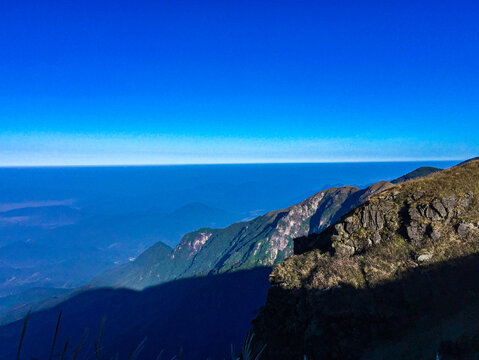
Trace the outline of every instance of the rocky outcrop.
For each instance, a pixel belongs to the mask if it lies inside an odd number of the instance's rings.
[[[297,204],[285,209],[273,211],[249,221],[233,224],[223,229],[203,228],[185,235],[179,245],[169,253],[166,261],[164,254],[156,260],[150,256],[141,256],[137,260],[106,272],[93,280],[90,285],[94,287],[98,285],[141,289],[175,279],[214,273],[221,273],[262,266],[274,266],[295,253],[307,251],[311,246],[311,240],[320,232],[339,220],[341,216],[368,200],[372,196],[379,194],[396,186],[386,181],[381,181],[364,189],[348,186],[324,190]],[[361,222],[376,221],[380,227],[382,219],[376,216],[382,211],[372,209]],[[343,250],[352,252],[355,248],[349,248],[345,243]],[[348,224],[347,230],[358,225]],[[376,234],[372,241],[379,239]],[[153,252],[146,250],[146,254]]]
[[[309,359],[335,359],[359,358],[376,348],[384,347],[386,343],[403,341],[416,323],[428,330],[431,322],[458,313],[471,298],[479,297],[479,281],[475,280],[479,262],[479,161],[472,161],[422,179],[408,181],[371,197],[362,205],[343,216],[340,221],[318,234],[312,234],[295,240],[295,255],[275,267],[270,279],[272,285],[266,305],[254,323],[256,346],[268,344],[264,359],[302,359],[305,353]]]
[[[185,235],[181,242],[169,255],[169,259],[165,261],[164,256],[147,264],[143,261],[135,261],[101,275],[92,281],[92,287],[97,284],[140,289],[174,279],[214,273],[221,273],[262,266],[274,266],[293,254],[293,242],[295,238],[318,232],[335,222],[344,214],[365,201],[371,196],[392,187],[391,183],[383,181],[364,189],[348,186],[324,190],[298,204],[285,209],[270,212],[247,222],[237,223],[223,229],[204,228]],[[140,255],[139,259],[145,259]]]

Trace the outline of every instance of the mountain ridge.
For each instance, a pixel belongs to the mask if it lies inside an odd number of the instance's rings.
[[[371,196],[394,185],[386,181],[381,181],[364,189],[348,186],[323,190],[297,204],[284,209],[271,211],[252,220],[235,223],[223,229],[202,228],[185,235],[179,244],[168,254],[164,252],[158,257],[156,263],[147,264],[142,268],[133,262],[123,265],[121,275],[115,268],[94,278],[90,283],[89,287],[108,286],[140,289],[178,278],[246,269],[258,266],[273,266],[293,254],[293,238],[322,230],[352,208],[365,201]]]
[[[154,293],[156,288],[169,288],[175,284],[196,283],[221,283],[222,279],[234,279],[245,281],[244,285],[236,284],[227,284],[238,290],[228,295],[232,303],[250,304],[242,308],[245,312],[237,326],[246,332],[253,313],[263,302],[259,301],[258,294],[266,294],[270,267],[260,267],[261,259],[268,264],[281,263],[286,256],[280,253],[281,247],[293,253],[296,236],[303,234],[308,238],[317,231],[322,230],[360,203],[365,203],[373,194],[380,194],[396,186],[386,181],[382,181],[363,189],[349,186],[324,190],[301,202],[285,209],[273,211],[249,221],[233,224],[223,229],[202,228],[185,236],[179,246],[173,249],[162,243],[157,243],[139,256],[133,261],[111,270],[109,274],[126,282],[113,284],[113,288],[128,286],[139,291],[116,289],[107,290],[103,287],[112,286],[110,277],[103,284],[100,278],[86,287],[79,288],[63,299],[56,299],[45,306],[43,310],[32,315],[32,323],[39,322],[34,327],[30,339],[38,339],[31,349],[41,351],[45,336],[40,329],[54,327],[58,311],[68,305],[73,318],[65,325],[78,336],[81,326],[99,326],[101,315],[97,308],[103,309],[114,319],[127,318],[135,324],[135,334],[153,336],[159,332],[163,334],[170,333],[168,319],[156,317],[158,302],[168,297],[165,293],[158,299],[151,298],[148,294]],[[20,331],[21,321],[0,328],[0,341],[4,335],[5,343]],[[194,299],[193,304],[200,312],[212,310],[217,302],[211,299],[207,302],[198,304],[198,296],[190,294],[187,301]],[[123,337],[121,341],[114,343],[123,350],[130,346],[135,347],[141,339]],[[156,324],[151,335],[136,317],[130,318],[131,314],[141,310],[147,325]],[[116,330],[123,322],[115,320],[111,334],[113,343],[119,335],[126,335],[125,330]],[[141,301],[124,308],[124,296],[130,297],[131,293]],[[265,249],[272,244],[276,246],[273,251],[260,253],[262,242]],[[190,350],[196,351],[207,346],[203,344],[194,344]],[[83,318],[92,311],[96,311],[95,317]],[[212,285],[208,291],[213,293],[218,290]],[[229,318],[230,313],[222,313],[220,317]],[[174,309],[166,310],[166,317]],[[191,313],[192,321],[198,317]],[[99,294],[91,298],[87,294]],[[149,306],[154,310],[148,314]],[[177,259],[172,265],[171,258]],[[142,301],[145,294],[147,303]],[[86,302],[80,299],[90,298]],[[248,271],[248,266],[255,267]]]
[[[442,169],[434,167],[426,166],[424,166],[416,169],[398,178],[391,181],[391,183],[396,184],[422,177],[424,177],[440,171],[442,171]]]
[[[268,343],[263,359],[300,359],[305,355],[310,359],[384,358],[432,358],[441,340],[447,335],[437,320],[462,316],[464,311],[479,303],[479,282],[475,281],[479,260],[479,161],[472,160],[423,178],[404,182],[371,197],[361,205],[342,216],[341,220],[320,233],[297,239],[295,245],[295,254],[275,267],[270,278],[271,285],[266,304],[254,322],[255,341],[258,348]],[[422,332],[414,332],[414,325],[421,323]],[[471,332],[473,326],[466,322],[465,329]],[[414,333],[415,340],[407,337],[408,331]],[[433,334],[433,338],[425,338],[426,333]]]

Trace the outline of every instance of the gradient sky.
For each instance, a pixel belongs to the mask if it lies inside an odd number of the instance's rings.
[[[479,154],[479,1],[284,1],[278,0],[158,1],[47,1],[7,1],[0,2],[0,165],[149,164],[189,163],[400,160],[423,159],[465,159]]]

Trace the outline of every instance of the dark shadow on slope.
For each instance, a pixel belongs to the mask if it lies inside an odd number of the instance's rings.
[[[321,290],[317,289],[286,290],[278,286],[271,287],[266,305],[260,312],[260,316],[254,320],[257,346],[266,343],[267,347],[262,360],[303,359],[304,353],[311,359],[434,359],[442,341],[452,341],[479,333],[479,255],[472,255],[451,261],[427,266],[421,266],[399,275],[397,279],[371,288],[358,289],[346,284],[333,288]]]
[[[118,352],[121,359],[126,359],[129,353],[147,336],[147,341],[139,359],[155,359],[161,350],[165,350],[162,358],[169,359],[183,349],[183,359],[221,359],[229,357],[231,344],[238,351],[245,335],[251,326],[251,322],[260,306],[264,304],[269,285],[268,278],[271,268],[257,268],[225,274],[177,280],[147,289],[140,292],[123,289],[102,289],[89,291],[78,295],[51,309],[33,314],[29,321],[22,351],[22,359],[47,359],[49,352],[58,315],[63,310],[62,320],[57,344],[58,352],[63,346],[67,337],[70,337],[71,351],[77,345],[87,328],[89,336],[79,359],[93,358],[93,342],[97,341],[102,318],[106,316],[106,324],[104,330],[104,358],[109,359]],[[14,359],[23,323],[19,321],[0,328],[0,359]]]
[[[324,253],[327,252],[332,253],[333,251],[331,237],[335,233],[334,225],[330,225],[320,233],[313,233],[306,236],[298,237],[293,240],[293,249],[294,255],[298,255],[317,249]]]

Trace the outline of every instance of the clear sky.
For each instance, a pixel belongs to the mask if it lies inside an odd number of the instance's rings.
[[[479,1],[379,1],[223,0],[213,1],[153,0],[51,1],[7,0],[0,3],[0,165],[125,164],[397,160],[424,159],[464,159],[479,155]]]

